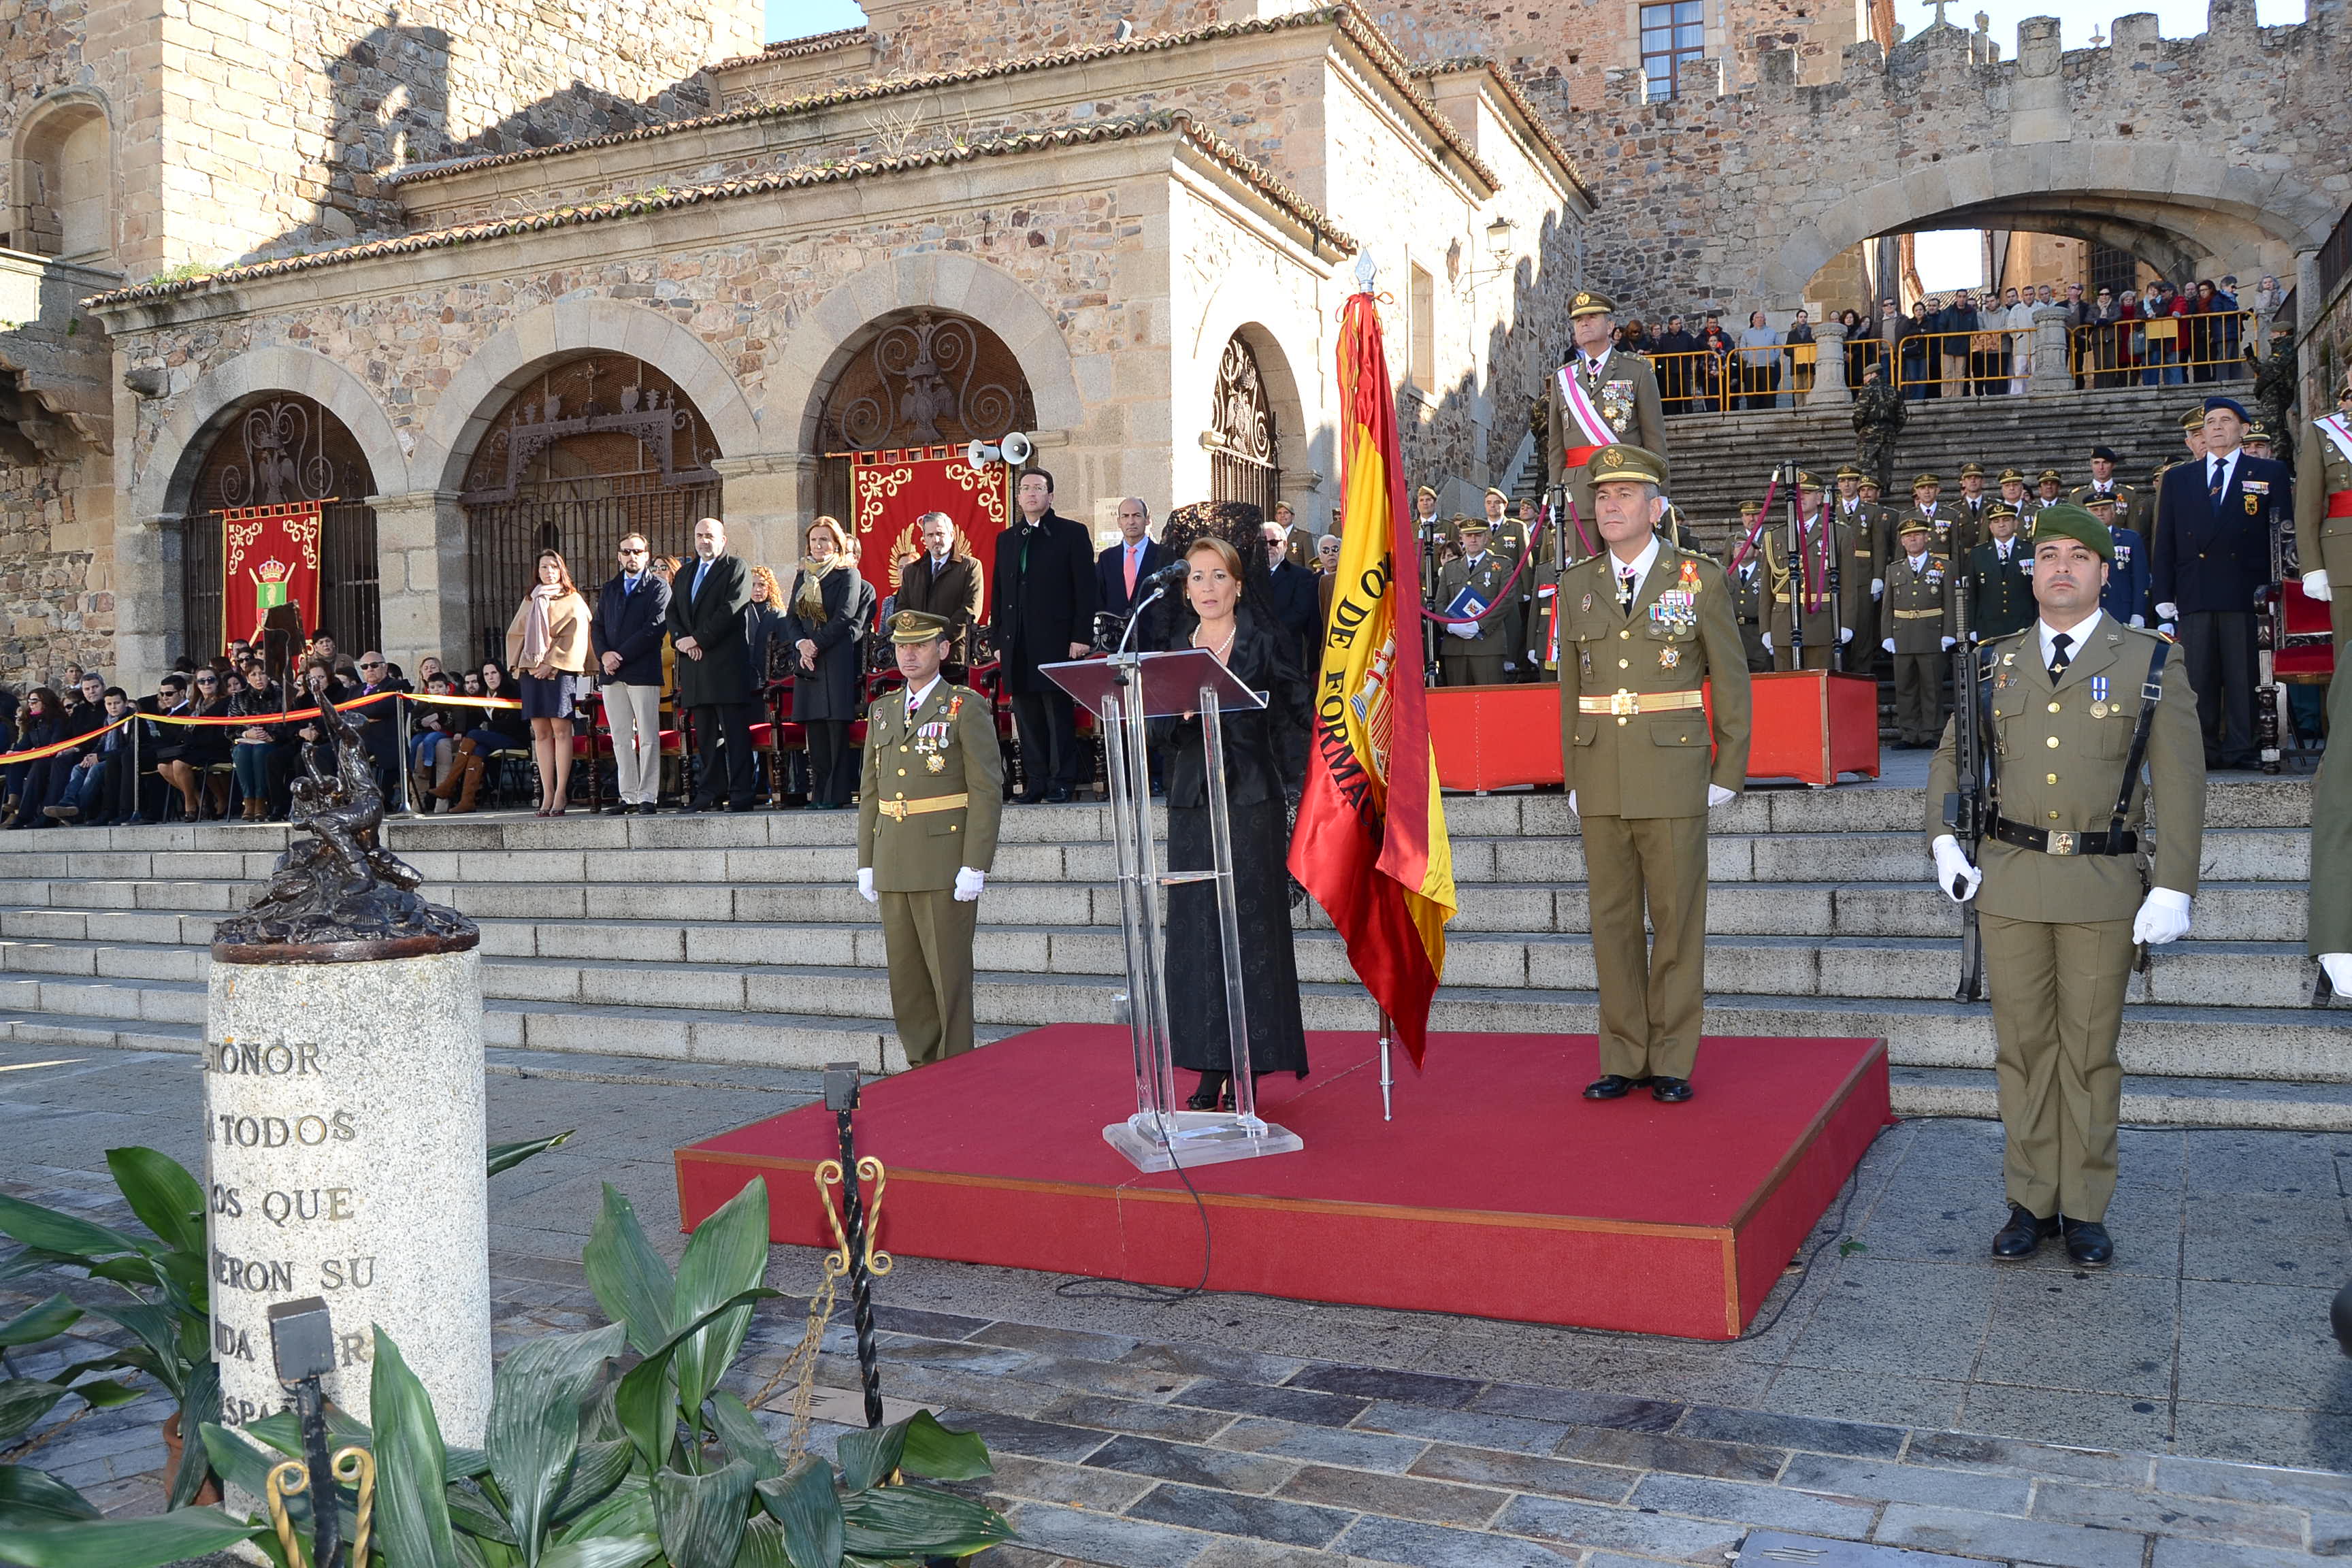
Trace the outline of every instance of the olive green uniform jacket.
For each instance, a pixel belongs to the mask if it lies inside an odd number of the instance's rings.
[[[2329,575],[2337,676],[2328,687],[2327,715],[2331,736],[2352,736],[2352,658],[2345,651],[2352,642],[2352,515],[2327,515],[2336,506],[2352,514],[2352,463],[2314,421],[2306,423],[2298,454],[2295,524],[2296,559],[2301,571],[2325,570]],[[2352,951],[2352,755],[2337,756],[2332,745],[2315,779],[2307,950],[2312,955]]]
[[[1611,352],[1597,378],[1585,378],[1580,355],[1571,355],[1566,370],[1585,381],[1585,389],[1618,441],[1641,447],[1665,459],[1667,454],[1661,395],[1653,364],[1642,355],[1620,349]],[[1568,417],[1556,371],[1548,382],[1549,426],[1546,458],[1550,484],[1567,486],[1589,531],[1592,527],[1595,514],[1581,463],[1570,469],[1563,460],[1569,448],[1586,445],[1581,428]]]

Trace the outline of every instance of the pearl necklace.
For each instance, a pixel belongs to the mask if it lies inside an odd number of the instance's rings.
[[[1211,649],[1221,663],[1224,663],[1237,636],[1238,627],[1237,621],[1220,645]],[[1196,648],[1202,646],[1198,640],[1199,632],[1196,627],[1193,645]]]

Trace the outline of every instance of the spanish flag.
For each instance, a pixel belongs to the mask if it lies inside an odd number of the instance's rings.
[[[1430,1003],[1444,971],[1446,924],[1459,906],[1425,710],[1421,650],[1419,553],[1411,538],[1391,383],[1374,301],[1368,291],[1354,294],[1344,307],[1338,362],[1343,496],[1340,558],[1315,694],[1315,720],[1305,790],[1289,855],[1289,869],[1332,917],[1360,981],[1390,1017],[1416,1066],[1423,1059]]]

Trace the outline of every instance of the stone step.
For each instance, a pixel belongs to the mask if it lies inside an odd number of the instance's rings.
[[[2352,1131],[2352,1084],[2327,1082],[2269,1082],[2226,1079],[2150,1078],[2126,1075],[2119,1120],[2132,1126],[2272,1129],[2339,1132]],[[1990,1070],[1896,1066],[1890,1069],[1892,1104],[1897,1116],[1998,1119],[1997,1085]]]

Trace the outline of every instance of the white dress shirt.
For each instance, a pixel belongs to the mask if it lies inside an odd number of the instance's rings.
[[[2042,666],[2046,671],[2054,656],[2054,638],[2063,632],[2071,638],[2068,648],[2069,664],[2078,658],[2096,630],[2105,613],[2095,608],[2083,622],[2070,628],[2053,627],[2044,618],[2037,621]]]
[[[935,674],[931,680],[919,690],[910,688],[908,694],[908,715],[911,721],[931,692],[940,682],[942,676]]]
[[[1653,531],[1647,536],[1647,542],[1643,551],[1629,566],[1612,551],[1610,554],[1610,563],[1617,593],[1622,595],[1623,582],[1629,571],[1633,578],[1634,598],[1639,599],[1641,588],[1658,555],[1661,544],[1659,537]]]

